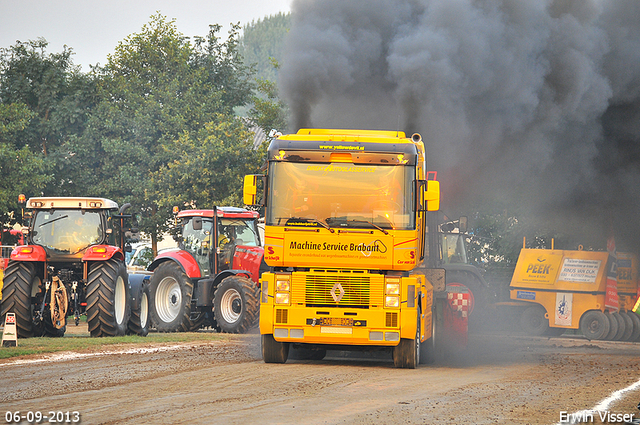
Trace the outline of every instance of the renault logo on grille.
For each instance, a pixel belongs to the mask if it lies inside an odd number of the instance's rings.
[[[338,304],[343,297],[345,293],[344,289],[340,283],[335,283],[337,284],[334,284],[330,292],[333,299]]]

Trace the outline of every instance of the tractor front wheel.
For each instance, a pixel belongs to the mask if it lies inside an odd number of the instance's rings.
[[[167,261],[159,265],[154,272],[150,280],[150,286],[149,290],[150,298],[150,316],[153,324],[159,332],[184,332],[189,331],[192,325],[190,320],[191,306],[191,301],[193,293],[193,285],[187,274],[183,270],[180,265],[172,261]]]
[[[255,283],[246,278],[238,276],[231,276],[222,280],[215,291],[214,298],[214,318],[221,331],[227,333],[243,333],[249,330],[256,324],[259,312],[259,306],[257,288]]]

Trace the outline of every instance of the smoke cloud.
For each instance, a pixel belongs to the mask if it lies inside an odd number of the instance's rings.
[[[604,239],[610,225],[615,226],[619,249],[640,251],[640,3],[635,0],[497,0],[293,0],[292,23],[280,69],[280,90],[293,112],[292,132],[302,127],[382,129],[421,133],[426,143],[429,169],[439,171],[445,208],[468,214],[479,203],[493,202],[530,211],[547,225]]]

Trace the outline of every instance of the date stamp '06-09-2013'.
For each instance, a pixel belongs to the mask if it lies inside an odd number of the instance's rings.
[[[28,423],[79,423],[81,420],[81,414],[77,411],[5,411],[5,423],[18,423],[26,421]]]

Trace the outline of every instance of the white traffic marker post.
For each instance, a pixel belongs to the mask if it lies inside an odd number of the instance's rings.
[[[2,339],[2,347],[17,346],[17,333],[15,313],[7,313],[5,319],[4,329]]]

